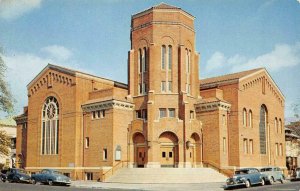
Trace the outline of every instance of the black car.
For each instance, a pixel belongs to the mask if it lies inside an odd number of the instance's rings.
[[[22,169],[12,168],[11,168],[7,174],[7,181],[10,182],[25,182],[29,183],[31,178],[30,175],[28,175],[26,171]]]

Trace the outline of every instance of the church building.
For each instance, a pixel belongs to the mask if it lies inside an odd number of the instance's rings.
[[[49,64],[27,85],[28,95],[28,106],[24,107],[24,113],[16,117],[17,125],[17,166],[33,173],[46,168],[56,169],[75,179],[102,180],[105,173],[117,167],[140,168],[197,168],[210,167],[228,175],[236,169],[247,167],[260,167],[272,165],[285,169],[285,164],[284,105],[285,98],[265,68],[259,68],[232,74],[199,80],[199,70],[200,54],[196,51],[195,40],[194,16],[180,8],[162,3],[131,16],[131,48],[128,53],[128,84],[122,83],[55,65]]]

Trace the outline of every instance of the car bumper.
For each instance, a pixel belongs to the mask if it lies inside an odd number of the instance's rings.
[[[244,182],[240,182],[232,181],[234,182],[230,181],[232,182],[227,182],[225,186],[225,188],[229,188],[234,187],[243,186],[246,184]]]
[[[70,184],[72,183],[70,181],[58,180],[57,180],[53,182],[56,182],[54,183],[61,184],[67,184],[65,185]]]

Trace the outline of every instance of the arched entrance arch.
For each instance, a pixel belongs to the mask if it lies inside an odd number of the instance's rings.
[[[160,149],[160,161],[161,167],[176,167],[178,164],[179,159],[178,146],[178,137],[172,132],[168,132],[170,131],[162,133],[159,137]]]
[[[147,157],[146,142],[145,138],[143,134],[139,132],[135,133],[134,133],[132,137],[132,141],[134,145],[134,163],[136,167],[138,167],[143,168],[145,165],[147,161]]]
[[[201,163],[201,139],[199,134],[197,133],[192,133],[192,134],[189,139],[186,146],[187,146],[187,162],[191,162],[190,163],[192,167],[197,167],[197,165]]]

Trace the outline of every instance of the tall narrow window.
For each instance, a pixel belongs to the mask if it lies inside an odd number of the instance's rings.
[[[249,142],[249,153],[252,154],[253,154],[253,139],[250,139]]]
[[[168,46],[168,69],[171,70],[172,70],[172,46]]]
[[[143,53],[142,56],[143,54],[142,61],[142,69],[143,67],[142,71],[145,72],[147,71],[147,66],[148,68],[147,63],[147,51],[145,46],[143,49]]]
[[[169,81],[168,84],[168,91],[171,92],[172,92],[172,81]]]
[[[190,52],[187,48],[186,50],[186,71],[189,75],[190,71]]]
[[[192,110],[190,110],[190,119],[194,119],[195,118],[194,113],[194,111]]]
[[[274,127],[276,128],[274,128],[276,133],[278,133],[278,123],[277,116],[274,121]]]
[[[279,126],[280,132],[282,135],[283,132],[282,121],[283,120],[279,119]]]
[[[266,154],[266,134],[267,118],[267,109],[265,105],[262,105],[260,111],[260,120],[259,127],[260,143],[260,153],[262,154]]]
[[[252,116],[252,112],[253,111],[249,110],[249,120],[248,118],[249,122],[249,127],[252,128],[253,126],[253,125],[252,122],[253,124],[252,120],[253,122]]]
[[[161,92],[165,92],[166,90],[166,83],[167,82],[163,81],[161,83]]]
[[[140,48],[138,53],[139,65],[139,73],[142,73],[143,69],[143,63],[142,65],[143,61],[142,51]]]
[[[161,64],[161,68],[164,69],[165,69],[166,61],[166,46],[164,45],[163,44],[162,49]]]
[[[279,145],[279,155],[282,156],[283,156],[283,146],[281,142]]]
[[[59,106],[58,102],[55,97],[52,97],[52,96],[47,98],[44,104],[42,112],[42,136],[41,153],[44,154],[49,155],[58,154],[58,143],[59,123]]]
[[[105,147],[103,150],[103,160],[107,160],[108,156],[107,149]]]
[[[243,110],[243,127],[246,127],[247,123],[247,112],[245,108]]]
[[[227,138],[223,137],[223,153],[226,153],[226,139]]]
[[[248,140],[247,139],[243,139],[243,142],[244,154],[247,154],[248,152]]]
[[[85,148],[89,148],[89,137],[86,137],[85,140]]]
[[[275,148],[276,156],[278,156],[279,152],[279,148],[278,143],[275,143]]]

